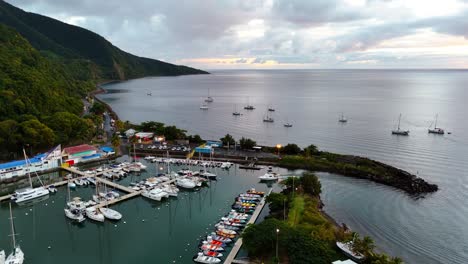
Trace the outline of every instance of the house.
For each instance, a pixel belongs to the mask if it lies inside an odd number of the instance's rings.
[[[74,164],[90,160],[99,158],[102,156],[95,147],[86,144],[82,144],[82,145],[64,148],[62,154],[64,162],[68,163],[70,165],[74,165]]]
[[[136,131],[137,130],[132,129],[129,129],[123,133],[125,134],[127,138],[129,138],[135,135]]]

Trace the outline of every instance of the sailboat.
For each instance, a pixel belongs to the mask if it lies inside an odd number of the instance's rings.
[[[342,123],[346,123],[347,122],[347,118],[345,117],[343,113],[341,113],[341,115],[339,119],[339,122]]]
[[[244,109],[249,110],[253,110],[256,108],[252,105],[251,105],[249,101],[250,101],[248,97],[248,102],[246,106],[244,106]]]
[[[237,105],[235,105],[235,108],[232,114],[235,116],[240,116],[241,114],[242,113],[238,112],[237,107]]]
[[[398,125],[397,130],[392,130],[392,134],[397,135],[401,135],[408,136],[409,134],[409,130],[401,130],[400,128],[401,116],[402,116],[400,113],[398,121]]]
[[[284,127],[285,127],[289,128],[293,126],[288,120],[289,119],[286,119],[286,123],[284,123]]]
[[[44,196],[48,195],[49,194],[49,190],[43,186],[42,182],[39,177],[40,176],[37,176],[41,184],[41,186],[39,187],[33,188],[31,177],[29,171],[29,169],[27,169],[30,186],[26,188],[16,190],[14,194],[11,196],[11,200],[15,201],[17,203],[21,203],[27,201]],[[24,155],[27,168],[29,168],[30,164],[28,158],[27,158],[25,150],[23,148],[23,153]]]
[[[147,92],[148,97],[149,96],[153,95],[152,94],[152,93],[149,89]]]
[[[275,111],[275,108],[271,107],[273,106],[268,106],[268,111],[273,112]]]
[[[210,90],[208,87],[208,95],[206,99],[204,101],[208,103],[210,103],[214,101],[214,100],[210,95]]]
[[[431,127],[428,129],[428,133],[434,134],[438,134],[441,135],[445,134],[445,133],[444,129],[437,127],[438,115],[438,113],[435,118],[434,128],[431,128]]]
[[[209,108],[207,103],[203,102],[202,103],[200,106],[200,109],[203,110],[208,110]]]
[[[74,201],[71,201],[70,188],[67,188],[68,192],[68,199],[67,206],[64,210],[66,217],[76,222],[80,223],[86,220],[86,219],[83,214],[83,213],[86,208],[83,203],[79,198],[75,198]]]
[[[13,251],[6,259],[5,264],[22,264],[24,261],[24,254],[19,245],[16,245],[15,232],[13,218],[12,212],[11,203],[9,205],[10,215],[11,229],[12,233],[11,235],[12,239]]]
[[[274,122],[274,119],[270,116],[269,116],[268,112],[267,112],[263,119],[263,122],[272,123]]]

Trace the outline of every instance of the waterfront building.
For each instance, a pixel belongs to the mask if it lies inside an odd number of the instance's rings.
[[[98,149],[90,145],[84,144],[81,145],[64,148],[62,154],[64,162],[71,166],[78,163],[91,160],[100,158],[103,155],[100,153],[98,153]]]
[[[20,177],[25,175],[29,172],[30,173],[40,173],[45,171],[54,169],[60,167],[62,163],[61,146],[59,145],[46,153],[39,154],[33,157],[28,159],[27,163],[25,159],[21,160],[11,161],[6,163],[0,164],[0,181],[16,177]]]

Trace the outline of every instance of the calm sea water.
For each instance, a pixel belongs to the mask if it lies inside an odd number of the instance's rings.
[[[210,187],[206,187],[196,191],[181,191],[178,197],[158,202],[139,197],[111,206],[123,214],[122,220],[114,223],[109,221],[98,223],[88,220],[82,225],[74,225],[65,217],[63,209],[67,199],[66,187],[60,187],[58,193],[50,196],[47,200],[26,206],[12,206],[19,243],[26,255],[26,263],[57,264],[67,263],[72,264],[92,263],[97,264],[121,264],[136,263],[140,264],[161,263],[192,263],[192,257],[198,252],[197,247],[201,237],[213,231],[216,222],[229,211],[236,195],[250,188],[266,191],[270,186],[258,182],[257,176],[264,174],[266,170],[248,173],[233,166],[230,171],[211,169],[218,174],[219,180],[212,182]],[[10,229],[8,203],[1,203],[0,208],[0,249],[5,249],[8,255],[11,251]],[[125,185],[154,175],[160,170],[156,164],[148,163],[148,171],[139,176],[129,176],[118,183]],[[92,187],[79,187],[70,193],[72,197],[78,196],[88,201],[96,189]],[[182,168],[173,165],[173,171]],[[277,170],[282,173],[288,173],[284,170]]]
[[[228,132],[238,138],[242,136],[253,138],[260,144],[295,143],[304,146],[313,143],[326,150],[342,153],[367,156],[396,166],[416,174],[430,182],[438,184],[441,190],[422,199],[414,199],[397,190],[365,181],[321,173],[326,209],[338,222],[345,222],[354,230],[373,237],[381,249],[393,255],[401,256],[409,263],[468,263],[468,228],[466,221],[468,214],[468,165],[466,155],[468,151],[468,129],[466,101],[468,97],[468,72],[447,70],[286,70],[282,71],[216,71],[210,75],[146,78],[104,86],[110,92],[99,96],[113,107],[121,119],[136,122],[153,120],[175,125],[206,138],[218,139]],[[442,136],[427,134],[427,129],[434,120],[435,114],[439,114],[439,126],[453,133]],[[412,130],[409,137],[392,136],[389,131],[396,127],[399,113],[403,114],[401,128]],[[208,93],[215,98],[208,111],[199,110],[202,100]],[[269,105],[277,110],[271,114],[276,123],[266,124],[261,121]],[[348,124],[338,124],[338,117],[343,112],[348,118]],[[244,111],[243,106],[249,102],[257,108],[253,111]],[[231,114],[236,108],[243,113],[237,118]],[[283,128],[283,122],[294,123],[292,128]],[[148,91],[152,91],[152,96],[147,96]]]

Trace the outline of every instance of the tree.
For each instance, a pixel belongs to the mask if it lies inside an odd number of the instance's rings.
[[[254,255],[261,255],[270,254],[275,251],[276,237],[276,229],[280,230],[278,239],[280,243],[284,246],[285,238],[290,229],[288,225],[285,222],[272,218],[265,220],[259,224],[254,224],[248,225],[246,229],[242,233],[243,243],[246,247],[249,252]]]
[[[266,202],[269,203],[270,210],[273,211],[277,211],[282,209],[286,206],[287,208],[287,196],[281,193],[272,192],[271,194],[266,197]]]
[[[151,121],[148,121],[141,123],[138,128],[143,131],[148,132],[153,132],[157,134],[161,134],[164,133],[164,124],[159,122]]]
[[[189,140],[190,143],[194,143],[199,144],[203,143],[205,141],[200,137],[201,136],[197,134],[195,135],[191,135],[187,136],[187,138],[185,139]]]
[[[44,148],[49,147],[53,145],[55,141],[55,136],[53,130],[37,120],[31,120],[20,123],[19,128],[19,133],[21,136],[21,142],[24,144],[28,144],[32,146],[40,148]]]
[[[220,139],[222,142],[224,146],[234,146],[235,144],[235,140],[230,134],[226,134],[223,138],[220,138]]]
[[[251,139],[246,138],[242,137],[239,142],[240,144],[241,149],[252,149],[255,145],[256,147],[256,142]]]
[[[318,147],[312,144],[308,146],[309,147],[304,148],[304,152],[306,156],[315,155],[317,155],[319,152]]]
[[[296,155],[300,153],[301,152],[301,148],[296,144],[288,144],[282,148],[282,153],[290,155]]]
[[[321,184],[318,178],[315,174],[308,172],[304,172],[302,177],[301,180],[301,185],[305,193],[307,193],[314,196],[318,196],[321,192]]]
[[[93,105],[92,106],[89,111],[97,115],[102,115],[106,110],[106,109],[105,105],[99,102],[95,101]]]
[[[120,143],[120,139],[117,134],[114,133],[111,140],[112,146],[114,147],[115,151],[116,154],[118,155],[121,142]]]

